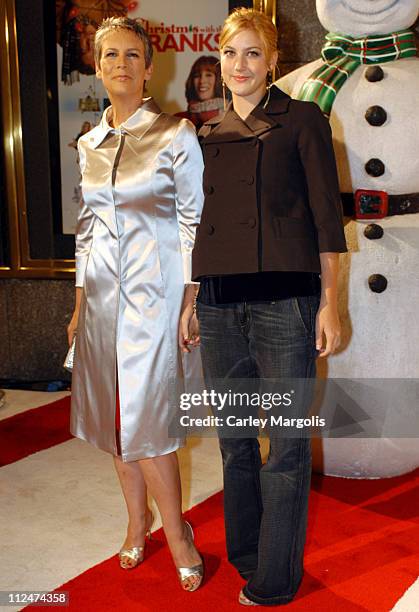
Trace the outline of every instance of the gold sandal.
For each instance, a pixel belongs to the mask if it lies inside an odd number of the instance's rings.
[[[123,548],[119,551],[119,555],[120,567],[123,569],[132,569],[141,563],[144,559],[144,555],[145,545],[140,547]],[[150,541],[152,538],[151,529],[154,522],[154,516],[152,512],[149,513],[151,517],[149,526],[144,537]]]
[[[201,585],[203,580],[204,572],[204,566],[201,558],[201,563],[191,567],[181,567],[177,568],[177,571],[180,583],[182,587],[185,591],[192,592],[198,589]],[[193,529],[189,522],[185,521],[190,533],[191,540],[194,541],[194,534]],[[190,585],[189,580],[187,580],[192,577],[199,578],[194,584]]]

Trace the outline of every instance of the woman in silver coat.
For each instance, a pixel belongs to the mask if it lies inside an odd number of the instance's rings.
[[[150,532],[153,516],[147,505],[147,488],[156,501],[173,559],[183,588],[192,591],[199,587],[203,577],[202,560],[194,545],[192,528],[181,517],[181,488],[176,450],[184,444],[183,439],[169,437],[168,429],[175,403],[174,385],[181,375],[181,351],[189,351],[196,325],[193,304],[196,289],[190,284],[191,255],[202,206],[202,156],[191,122],[162,113],[152,98],[143,98],[144,84],[152,75],[152,47],[146,32],[136,21],[125,18],[111,18],[104,21],[96,34],[95,45],[97,76],[102,80],[111,103],[98,126],[78,140],[83,196],[76,233],[76,306],[68,331],[69,343],[78,331],[73,376],[71,430],[73,434],[112,454],[127,506],[129,520],[126,539],[119,555],[122,568],[133,568],[143,560],[145,538]]]

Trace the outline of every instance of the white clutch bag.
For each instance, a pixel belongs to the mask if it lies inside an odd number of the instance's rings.
[[[72,342],[70,347],[67,353],[65,360],[63,364],[63,367],[72,373],[74,361],[75,348],[76,340],[76,335],[74,334]]]

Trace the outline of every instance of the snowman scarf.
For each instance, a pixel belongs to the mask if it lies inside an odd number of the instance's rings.
[[[403,30],[386,35],[376,35],[355,39],[349,36],[336,33],[328,33],[321,53],[324,63],[311,74],[304,83],[297,97],[298,99],[316,102],[324,114],[328,117],[337,94],[346,81],[361,64],[377,64],[417,55],[417,50],[413,32],[409,30]]]

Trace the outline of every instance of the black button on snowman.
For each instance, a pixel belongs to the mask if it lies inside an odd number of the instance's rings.
[[[368,108],[365,114],[365,118],[370,125],[377,126],[382,126],[386,122],[387,118],[387,113],[384,108],[378,105],[375,105]]]
[[[370,66],[366,69],[365,73],[365,77],[368,81],[373,82],[381,81],[384,77],[384,73],[383,69],[379,66]]]

